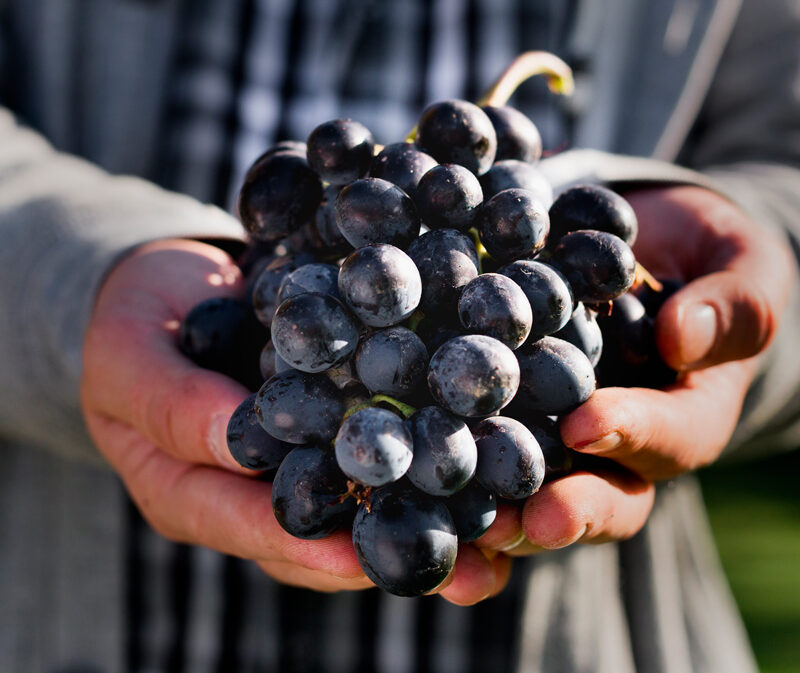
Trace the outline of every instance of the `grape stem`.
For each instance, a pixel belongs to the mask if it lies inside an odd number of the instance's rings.
[[[554,93],[564,95],[571,95],[574,90],[574,81],[571,68],[562,60],[553,54],[545,51],[529,51],[521,54],[516,57],[496,81],[477,101],[477,105],[497,107],[505,105],[516,90],[525,80],[537,75],[546,75],[549,90]]]
[[[425,317],[424,313],[419,310],[415,310],[412,314],[408,320],[407,327],[412,332],[416,333],[419,326],[422,321]]]
[[[471,227],[467,232],[473,242],[474,248],[475,248],[478,260],[478,273],[483,274],[483,261],[491,256],[481,242],[479,233],[476,227]]]
[[[371,399],[372,404],[376,405],[381,402],[392,406],[400,412],[404,419],[408,419],[413,414],[417,411],[417,409],[392,397],[381,394],[375,394]]]

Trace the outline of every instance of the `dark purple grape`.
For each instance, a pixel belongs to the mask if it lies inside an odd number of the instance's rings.
[[[521,288],[509,277],[494,273],[484,273],[471,281],[463,288],[458,304],[459,316],[462,324],[467,331],[486,335],[497,339],[513,350],[520,346],[527,338],[531,328],[532,318],[530,303]]]
[[[430,105],[423,112],[419,121],[416,142],[419,147],[441,163],[455,163],[465,167],[477,175],[482,175],[490,168],[495,158],[497,142],[496,134],[491,121],[484,111],[474,104],[461,100],[447,100]]]
[[[397,480],[405,474],[412,462],[413,452],[412,437],[404,421],[396,413],[377,407],[369,407],[355,412],[343,421],[335,439],[335,449],[336,459],[341,469],[347,476],[363,485],[377,487]]]
[[[278,142],[265,152],[258,158],[262,158],[283,151],[293,152],[303,157],[305,157],[307,153],[307,147],[305,142],[296,140],[283,140]]]
[[[454,522],[446,506],[440,501],[415,489],[404,481],[381,488],[374,492],[369,502],[360,506],[353,524],[353,544],[363,570],[376,585],[386,591],[399,596],[418,596],[430,592],[442,583],[454,567],[457,553],[458,543]]]
[[[441,496],[451,495],[465,486],[474,475],[477,461],[477,450],[470,430],[462,420],[437,406],[428,406],[417,411],[409,418],[408,423],[414,446],[413,459],[407,473],[408,478],[419,489],[432,495]]]
[[[371,132],[363,125],[351,119],[338,119],[325,122],[316,127],[311,133],[307,142],[307,159],[309,164],[322,180],[335,185],[343,185],[362,177],[366,174],[373,158],[374,142]]]
[[[629,292],[614,300],[610,315],[598,317],[598,323],[606,343],[606,350],[597,367],[598,382],[603,386],[652,387],[662,387],[675,381],[677,373],[668,367],[661,357],[656,346],[653,318],[647,315],[645,308],[638,298]]]
[[[453,518],[459,542],[470,542],[478,539],[485,533],[496,519],[497,502],[495,495],[486,489],[473,478],[464,488],[443,500]]]
[[[263,429],[259,422],[255,409],[256,394],[252,394],[243,401],[234,412],[229,421],[227,428],[227,445],[232,456],[243,467],[255,470],[271,470],[278,467],[292,446],[273,437]]]
[[[529,337],[530,341],[552,334],[566,325],[572,313],[573,301],[571,289],[563,275],[551,266],[541,262],[530,260],[518,260],[501,267],[497,272],[512,279],[525,293],[532,310],[532,326]]]
[[[282,255],[272,261],[263,269],[254,282],[251,296],[253,309],[258,320],[268,327],[270,326],[275,312],[279,304],[278,295],[281,284],[285,276],[304,265],[315,261],[314,257],[306,252],[295,255]]]
[[[282,278],[277,297],[279,304],[287,299],[300,294],[310,292],[328,295],[337,299],[341,298],[338,291],[338,267],[330,264],[314,263],[301,266]]]
[[[265,381],[272,377],[278,371],[276,367],[276,355],[274,347],[270,338],[264,346],[261,352],[259,360],[259,368],[263,381]]]
[[[370,177],[381,178],[395,184],[413,199],[416,195],[417,187],[422,176],[437,164],[436,159],[421,151],[415,144],[404,142],[386,145],[374,159],[369,172]]]
[[[296,370],[290,370],[277,374],[263,384],[257,395],[255,407],[259,421],[264,429],[275,438],[294,444],[302,444],[312,442],[328,442],[335,437],[346,409],[341,391],[324,374],[310,374]]]
[[[395,326],[376,331],[364,338],[357,350],[355,364],[359,378],[370,391],[403,399],[413,394],[426,384],[428,361],[428,352],[425,345],[415,333],[405,327]]]
[[[238,197],[237,210],[242,223],[253,236],[261,240],[274,241],[287,236],[312,219],[322,197],[322,184],[303,156],[293,151],[279,151],[260,157],[248,170]]]
[[[492,257],[502,262],[530,256],[543,248],[549,231],[549,223],[547,211],[531,192],[521,189],[508,189],[498,193],[483,204],[478,222],[481,242]]]
[[[356,321],[340,302],[331,296],[317,293],[305,293],[296,295],[282,302],[275,314],[271,326],[272,341],[277,354],[291,366],[305,372],[319,372],[341,364],[354,353],[358,343],[359,331]]]
[[[595,185],[579,185],[566,190],[559,195],[550,208],[551,230],[549,246],[553,247],[566,233],[579,230],[595,230],[607,232],[616,235],[629,245],[633,245],[638,232],[638,222],[632,207],[623,197],[609,189]]]
[[[377,178],[364,178],[351,183],[340,191],[335,204],[335,218],[337,226],[346,240],[355,248],[373,244],[389,244],[405,249],[419,235],[420,221],[415,205],[409,196],[398,187],[390,182]]]
[[[357,508],[356,500],[348,495],[349,489],[346,476],[341,472],[331,451],[323,447],[295,447],[282,462],[274,478],[272,489],[272,505],[275,516],[281,526],[294,537],[305,539],[321,539],[351,524]]]
[[[385,244],[362,246],[347,257],[340,268],[338,281],[340,295],[349,307],[363,323],[372,327],[387,327],[401,322],[410,316],[419,304],[422,292],[420,273],[411,258],[398,248]]]
[[[600,360],[603,348],[603,336],[596,319],[596,314],[579,302],[572,313],[572,317],[562,329],[551,335],[568,342],[578,347],[589,359],[594,368]]]
[[[636,271],[636,262],[632,250],[622,239],[610,233],[591,230],[578,230],[564,235],[554,249],[551,261],[567,278],[576,300],[588,303],[597,303],[610,301],[623,294],[632,286]]]
[[[483,193],[478,179],[471,171],[457,164],[445,164],[432,167],[420,180],[415,198],[418,211],[424,223],[431,229],[450,228],[465,231],[472,227],[483,199]]]
[[[542,152],[542,141],[539,131],[532,121],[524,114],[518,110],[509,106],[492,107],[484,105],[483,110],[490,119],[495,129],[497,138],[497,147],[495,162],[512,159],[530,163],[534,163],[540,159]]]
[[[520,422],[510,417],[498,416],[485,419],[479,423],[473,431],[478,452],[478,460],[476,478],[480,484],[499,497],[515,500],[526,498],[538,491],[544,481],[545,463],[540,446],[531,432]]]
[[[529,415],[523,422],[538,442],[544,456],[545,468],[544,483],[566,476],[573,470],[573,452],[562,442],[556,422],[546,416],[535,416]]]
[[[469,236],[452,229],[439,229],[425,233],[414,241],[408,249],[408,254],[418,269],[422,280],[422,293],[420,306],[425,315],[436,316],[440,320],[451,320],[457,322],[457,302],[462,288],[470,281],[478,276],[478,257],[473,243]]]
[[[519,361],[520,373],[519,391],[514,399],[514,409],[526,412],[536,412],[548,415],[559,415],[569,412],[587,400],[595,389],[595,375],[590,361],[580,349],[568,342],[552,337],[545,337],[537,341],[526,344],[515,352]]]
[[[354,248],[343,236],[336,223],[335,212],[335,203],[341,188],[337,186],[328,185],[323,192],[323,196],[314,221],[314,227],[320,242],[320,253],[329,256],[341,256],[349,253]]]
[[[512,351],[500,341],[483,335],[467,335],[452,339],[440,347],[431,358],[428,375],[428,384],[432,394],[439,404],[457,415],[469,417],[480,417],[489,415],[504,407],[516,394],[520,379],[519,365]]]
[[[182,321],[178,333],[178,346],[181,352],[198,366],[225,374],[253,390],[261,385],[259,366],[260,353],[269,336],[263,325],[254,317],[251,307],[247,302],[227,297],[206,299],[192,308]]]
[[[434,353],[442,345],[447,341],[458,336],[463,336],[465,332],[462,325],[458,324],[451,324],[437,320],[436,316],[424,318],[417,327],[417,335],[421,338],[427,349],[428,353]]]
[[[485,175],[481,176],[480,181],[483,191],[484,201],[487,201],[500,192],[511,188],[524,189],[531,193],[544,208],[548,208],[553,200],[552,188],[548,180],[540,170],[531,164],[515,160],[509,159],[496,162]]]

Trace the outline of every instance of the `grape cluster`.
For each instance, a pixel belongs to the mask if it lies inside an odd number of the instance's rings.
[[[556,198],[536,164],[541,155],[541,140],[534,124],[517,110],[453,100],[432,104],[421,115],[414,140],[377,147],[369,130],[355,120],[339,119],[320,124],[303,143],[281,143],[258,158],[248,171],[238,200],[238,214],[254,240],[247,254],[251,308],[233,300],[213,300],[196,307],[181,326],[181,348],[197,362],[234,376],[256,390],[234,413],[227,431],[231,454],[241,465],[273,475],[272,506],[279,524],[296,538],[315,539],[349,527],[363,571],[380,587],[399,596],[421,595],[437,587],[453,569],[459,542],[475,541],[493,524],[498,500],[520,501],[535,494],[545,481],[570,473],[573,456],[560,441],[556,419],[586,401],[600,383],[618,385],[667,384],[671,377],[653,345],[651,314],[631,291],[638,269],[631,248],[637,232],[636,217],[625,199],[604,187],[585,185],[567,189]]]

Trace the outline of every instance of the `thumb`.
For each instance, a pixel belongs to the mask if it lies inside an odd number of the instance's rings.
[[[679,371],[703,368],[730,361],[752,357],[762,351],[770,341],[775,332],[782,299],[752,277],[734,270],[724,270],[701,277],[690,283],[668,300],[659,312],[656,321],[656,339],[661,355],[670,366]]]

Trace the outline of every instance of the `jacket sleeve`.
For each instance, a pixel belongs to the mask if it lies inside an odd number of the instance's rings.
[[[20,125],[10,111],[0,108],[0,360],[0,438],[43,446],[69,458],[100,459],[83,426],[78,396],[83,336],[100,282],[113,263],[140,243],[163,237],[196,237],[241,239],[244,235],[238,222],[218,209],[166,191],[136,178],[110,176],[87,162],[55,151],[42,137]]]

